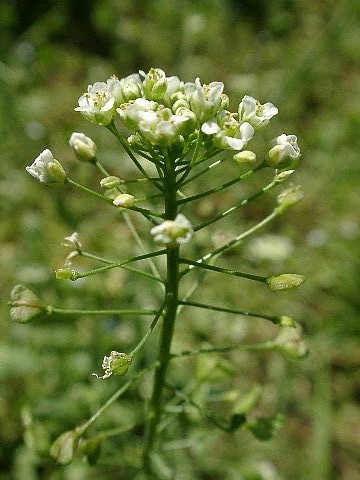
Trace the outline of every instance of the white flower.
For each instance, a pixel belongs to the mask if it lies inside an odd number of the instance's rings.
[[[96,145],[93,140],[82,133],[73,132],[70,138],[69,143],[70,146],[73,150],[77,158],[81,161],[90,161],[94,159],[96,155],[96,149],[97,151]]]
[[[181,84],[180,79],[176,76],[166,77],[165,73],[162,69],[158,68],[151,68],[147,74],[141,70],[140,73],[144,78],[143,83],[143,88],[145,97],[149,100],[155,100],[162,103],[164,105],[170,107],[171,105],[171,98],[175,93],[179,91]]]
[[[287,356],[295,359],[302,358],[308,354],[308,348],[304,338],[301,326],[295,323],[295,327],[291,326],[285,326],[281,328],[280,332],[274,342],[277,349]]]
[[[74,232],[70,235],[65,237],[64,238],[62,245],[69,248],[74,248],[77,250],[81,250],[82,246],[82,245],[79,239],[79,235],[78,232]]]
[[[115,97],[110,94],[107,83],[103,82],[97,82],[93,85],[89,85],[88,91],[81,96],[78,101],[79,106],[75,108],[75,111],[79,111],[87,120],[99,125],[107,125],[112,121],[115,110]]]
[[[290,135],[282,134],[274,139],[274,147],[269,151],[269,155],[268,166],[275,168],[284,168],[288,166],[295,160],[300,157],[300,149],[297,144],[297,137],[294,135]]]
[[[190,128],[191,130],[192,119],[188,116],[174,115],[169,108],[159,108],[156,112],[152,111],[141,114],[138,126],[142,136],[152,144],[165,147],[169,146],[177,140],[178,140],[181,134],[190,133],[187,127],[190,123]]]
[[[271,103],[268,102],[262,105],[255,99],[251,96],[245,95],[239,105],[239,119],[244,122],[248,122],[249,123],[256,128],[262,127],[269,123],[270,119],[278,113],[278,109]]]
[[[139,129],[139,122],[145,112],[155,111],[158,106],[157,102],[147,100],[142,98],[135,99],[135,101],[123,104],[118,108],[116,110],[118,113],[125,126],[131,130],[136,131]]]
[[[39,181],[46,184],[53,183],[63,183],[66,179],[66,173],[62,166],[53,156],[52,152],[48,149],[46,149],[36,158],[32,165],[26,167],[26,170],[34,177]]]
[[[115,105],[118,106],[126,102],[142,97],[143,91],[142,82],[140,78],[139,74],[132,74],[128,76],[119,80],[116,76],[112,76],[106,81],[108,93],[115,98]]]
[[[177,247],[182,244],[189,242],[192,237],[194,233],[191,223],[187,219],[184,215],[178,214],[174,220],[166,220],[159,225],[152,228],[150,232],[153,237],[155,242],[165,245],[168,247]]]
[[[201,85],[199,77],[198,79],[197,77],[194,83],[190,82],[184,84],[184,90],[185,94],[191,109],[196,115],[200,123],[203,123],[212,118],[213,118],[226,101],[226,95],[224,98],[223,92],[224,86],[222,82],[212,82],[208,85]]]
[[[162,69],[158,68],[151,68],[147,74],[141,70],[140,73],[144,78],[143,83],[143,88],[145,97],[149,100],[153,100],[160,101],[165,93],[166,91],[166,74]]]
[[[216,119],[212,119],[203,124],[201,128],[202,132],[208,135],[214,135],[213,142],[219,148],[235,150],[242,150],[247,143],[254,136],[254,128],[249,123],[245,122],[241,124],[234,118],[232,114],[224,110],[219,113]]]

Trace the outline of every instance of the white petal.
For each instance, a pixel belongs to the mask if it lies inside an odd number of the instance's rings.
[[[201,128],[202,132],[209,135],[214,134],[215,134],[221,131],[220,127],[218,125],[215,120],[210,120],[206,122],[201,126]]]

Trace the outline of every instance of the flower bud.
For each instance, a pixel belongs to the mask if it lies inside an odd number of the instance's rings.
[[[190,109],[190,105],[188,100],[187,99],[185,94],[181,92],[177,92],[171,97],[172,103],[173,101],[172,107],[172,111],[175,113],[179,108],[183,108]]]
[[[84,162],[93,161],[96,156],[96,149],[97,151],[96,145],[93,140],[82,133],[73,132],[70,138],[69,143],[70,146],[73,150],[77,159]]]
[[[135,151],[140,151],[146,149],[146,146],[145,146],[141,137],[137,131],[135,134],[131,135],[127,138],[127,141],[131,148]]]
[[[238,153],[233,156],[235,157],[233,157],[236,162],[240,164],[251,164],[255,162],[256,160],[256,155],[255,153],[251,151],[246,150],[244,151],[238,152]]]
[[[294,135],[289,135],[283,134],[274,139],[275,146],[269,151],[268,165],[273,168],[285,168],[292,164],[292,162],[300,157],[300,149],[297,144],[297,137]]]
[[[143,72],[139,72],[146,77],[143,79],[143,88],[145,97],[149,100],[153,100],[160,101],[165,93],[167,88],[166,76],[164,71],[158,68],[151,68],[149,72],[146,74]]]
[[[294,327],[282,327],[279,334],[275,340],[274,339],[274,344],[278,350],[279,350],[287,356],[294,359],[299,358],[303,358],[308,352],[308,348],[304,339],[301,327],[298,324]]]
[[[288,316],[283,315],[278,318],[277,325],[278,325],[282,327],[290,327],[294,328],[296,327],[296,323],[295,322],[292,318]]]
[[[26,170],[34,177],[39,181],[46,184],[57,183],[64,183],[66,179],[66,173],[62,166],[58,161],[54,159],[52,152],[48,149],[46,149],[36,158],[32,165],[26,167]]]
[[[76,278],[76,271],[72,269],[68,268],[63,268],[65,269],[59,269],[55,271],[55,273],[56,279],[61,280],[67,280],[65,279],[75,280]]]
[[[45,311],[46,307],[34,293],[29,289],[23,285],[16,285],[12,290],[10,294],[10,300],[9,305],[11,306],[10,311],[10,316],[11,320],[21,323],[28,323],[36,317]]]
[[[165,245],[168,247],[177,247],[181,244],[189,242],[192,237],[194,232],[190,223],[184,215],[180,214],[176,216],[175,220],[166,220],[159,225],[152,228],[150,232],[153,237],[155,242]]]
[[[208,85],[202,85],[197,77],[194,83],[185,83],[184,88],[185,94],[191,109],[195,114],[200,123],[204,123],[213,118],[219,110],[224,100],[222,96],[224,87],[223,82],[212,82]]]
[[[290,185],[290,187],[279,194],[277,198],[278,207],[276,209],[277,212],[281,214],[285,212],[289,208],[297,204],[304,198],[304,194],[301,186]]]
[[[123,193],[125,194],[121,194],[117,195],[113,201],[113,204],[118,207],[131,207],[134,205],[135,201],[135,199],[133,195],[127,194]]]
[[[80,249],[81,251],[82,246],[81,242],[79,240],[79,236],[77,232],[73,232],[71,235],[64,237],[63,246],[71,248],[74,248],[79,251]]]
[[[286,290],[300,286],[305,280],[305,275],[286,273],[275,276],[272,276],[267,278],[266,282],[272,291],[279,291]]]
[[[102,367],[105,371],[103,376],[100,377],[94,373],[92,374],[98,378],[105,379],[109,377],[113,374],[119,376],[125,375],[127,372],[130,365],[132,361],[132,356],[124,353],[120,353],[116,351],[112,351],[109,357],[105,356],[102,363]]]
[[[71,430],[63,433],[54,441],[50,449],[50,454],[56,461],[58,463],[62,465],[67,465],[71,463],[74,457],[75,452],[78,446],[79,438],[79,434],[75,430]]]
[[[121,184],[121,180],[119,177],[113,176],[109,176],[104,178],[100,180],[100,186],[105,189],[111,189],[116,188]]]
[[[295,171],[293,170],[286,170],[276,175],[274,181],[278,184],[280,184],[286,181],[289,176]]]

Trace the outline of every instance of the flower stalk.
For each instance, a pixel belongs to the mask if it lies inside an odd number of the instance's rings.
[[[84,250],[76,232],[65,238],[64,246],[71,248],[63,267],[56,271],[56,279],[73,281],[121,268],[159,283],[162,288],[154,309],[127,308],[107,310],[64,309],[45,304],[26,287],[19,285],[11,292],[11,319],[24,324],[40,315],[107,316],[153,316],[151,323],[129,353],[112,348],[110,354],[104,356],[102,365],[104,372],[102,379],[130,374],[131,378],[112,395],[86,423],[63,434],[54,442],[51,455],[61,464],[71,463],[75,451],[82,446],[86,456],[98,456],[100,434],[89,440],[81,438],[87,429],[146,372],[154,369],[153,385],[145,421],[145,436],[142,457],[143,472],[148,479],[158,478],[152,461],[160,438],[162,414],[164,410],[169,365],[173,359],[198,355],[226,353],[235,350],[277,350],[292,358],[304,357],[306,349],[301,330],[287,315],[271,315],[190,300],[208,272],[242,278],[267,285],[274,292],[300,286],[305,276],[291,273],[263,276],[213,265],[220,256],[263,228],[301,200],[304,195],[299,187],[290,186],[277,197],[277,205],[265,218],[223,245],[195,259],[190,259],[180,253],[184,245],[193,240],[197,232],[219,221],[287,180],[301,157],[296,135],[281,134],[274,140],[268,153],[255,152],[251,143],[258,130],[264,129],[279,111],[271,102],[261,103],[249,95],[244,96],[235,112],[227,111],[230,103],[222,82],[201,83],[199,77],[193,82],[183,82],[176,76],[167,77],[161,68],[153,68],[147,73],[141,72],[119,79],[113,75],[105,82],[94,82],[80,98],[76,109],[89,121],[107,129],[117,140],[142,177],[133,179],[108,171],[98,158],[98,145],[83,133],[73,132],[69,143],[76,157],[85,165],[95,166],[104,177],[100,182],[101,193],[70,178],[50,150],[44,150],[26,170],[43,184],[66,184],[113,207],[128,228],[140,253],[118,262]],[[273,340],[251,345],[241,344],[171,353],[176,318],[184,308],[200,308],[223,313],[268,320],[283,331]],[[261,189],[194,227],[183,213],[195,202],[249,180],[266,166],[275,169],[275,177]],[[204,175],[221,168],[228,161],[239,171],[234,178],[220,181],[213,187],[188,196],[182,189]],[[155,363],[132,375],[134,362],[157,326],[161,326]],[[100,263],[99,267],[82,272],[73,269],[72,264],[78,255]],[[195,268],[201,271],[186,294],[179,293],[181,279]],[[149,228],[149,236],[143,239],[132,219],[135,213]],[[234,431],[240,424],[219,422],[212,418],[213,423],[226,431]],[[147,202],[163,200],[159,211],[139,206],[141,202]],[[146,259],[150,272],[129,265]],[[154,250],[148,242],[160,243],[162,249]],[[184,401],[188,397],[176,388],[176,395]],[[129,136],[122,136],[123,127],[129,130]],[[157,261],[165,256],[165,265]],[[144,187],[153,191],[136,191]],[[122,130],[118,129],[117,122],[122,122]],[[197,214],[194,208],[189,216]]]

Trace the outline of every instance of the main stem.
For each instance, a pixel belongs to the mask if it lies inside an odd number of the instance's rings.
[[[167,275],[165,284],[166,288],[165,295],[165,313],[162,325],[158,358],[158,365],[155,371],[152,395],[149,404],[148,415],[148,424],[145,441],[143,459],[144,472],[152,478],[151,452],[154,450],[156,439],[157,428],[161,417],[165,379],[169,363],[171,357],[170,352],[172,337],[173,337],[176,314],[179,302],[178,297],[179,273],[179,248],[167,248]],[[172,220],[177,216],[177,191],[176,182],[175,165],[168,159],[164,185],[165,209],[165,219]]]

